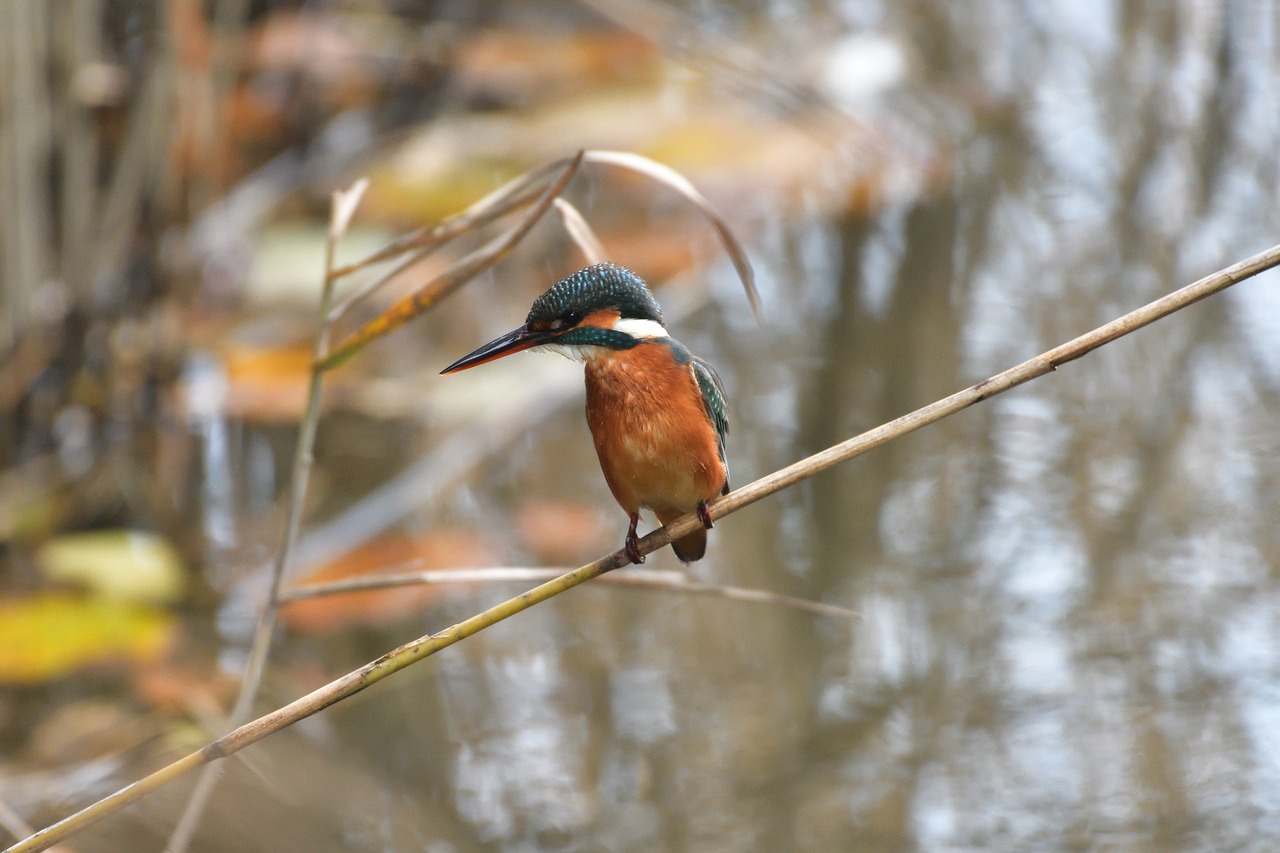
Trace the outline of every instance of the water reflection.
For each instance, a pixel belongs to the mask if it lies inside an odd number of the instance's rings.
[[[1280,452],[1280,300],[1273,273],[718,523],[698,578],[836,602],[863,615],[853,627],[767,607],[638,591],[581,589],[476,638],[279,742],[331,745],[333,753],[240,773],[233,791],[301,789],[338,837],[387,848],[620,850],[1062,849],[1236,849],[1280,843]],[[755,328],[726,263],[709,269],[709,307],[680,317],[674,334],[721,368],[734,410],[729,459],[737,485],[977,381],[1274,242],[1280,232],[1280,61],[1276,4],[947,2],[847,3],[729,5],[676,11],[593,3],[689,64],[763,138],[818,142],[692,176],[749,230],[769,320]],[[506,423],[472,456],[438,435],[450,418],[433,411],[411,430],[344,422],[320,435],[319,466],[347,454],[331,481],[365,484],[411,468],[418,445],[447,450],[399,487],[397,524],[470,524],[513,563],[528,559],[510,521],[521,496],[567,497],[611,508],[577,403]],[[291,636],[278,647],[281,662],[320,660],[327,675],[516,592],[505,588],[458,593],[411,624],[370,632],[340,650]],[[242,441],[221,421],[205,435],[209,540],[233,539],[232,496],[271,489],[276,465],[227,458]],[[522,317],[529,294],[518,288],[461,295],[422,337],[445,341],[487,318]],[[665,119],[700,108],[673,63],[670,84],[640,101]],[[361,530],[389,524],[385,503],[365,503]],[[277,674],[273,702],[316,684]],[[623,221],[650,227],[671,211],[657,203]],[[347,784],[319,785],[361,766],[358,801]],[[175,804],[155,801],[143,821],[168,823]],[[604,182],[587,194],[593,212],[609,214]],[[850,54],[864,49],[893,67],[869,69]],[[520,285],[547,278],[551,260],[538,260]],[[475,458],[494,457],[464,488]]]
[[[441,664],[442,717],[453,758],[436,766],[453,780],[457,809],[478,840],[511,849],[855,849],[1232,848],[1280,835],[1280,766],[1273,708],[1280,697],[1276,589],[1275,297],[1273,275],[1120,342],[1008,396],[987,403],[721,522],[699,576],[839,602],[863,614],[853,628],[766,609],[590,590],[555,603],[520,627],[476,640],[468,655]],[[994,373],[1276,240],[1276,156],[1274,7],[987,3],[982,13],[924,3],[816,8],[804,51],[840,50],[866,36],[910,47],[911,62],[878,104],[911,151],[946,151],[948,181],[864,210],[831,203],[845,193],[829,163],[814,170],[800,206],[765,196],[740,211],[770,224],[753,249],[771,312],[767,329],[745,327],[732,285],[713,281],[716,311],[694,315],[677,334],[721,365],[737,411],[730,453],[739,483]],[[778,84],[760,88],[770,108],[799,84],[816,86],[772,121],[806,121],[822,80],[804,81],[795,32],[748,26],[780,12],[687,18],[689,51],[730,38],[777,62]],[[595,473],[539,465],[536,439],[514,489],[561,488],[608,503]],[[556,433],[586,439],[576,411],[558,420]],[[740,73],[739,62],[717,65],[719,76]],[[733,79],[751,101],[754,80]]]
[[[751,788],[710,781],[741,834],[709,830],[724,845],[762,846],[782,837],[812,849],[887,846],[1018,848],[1112,843],[1139,848],[1237,846],[1276,830],[1263,819],[1280,805],[1274,746],[1257,717],[1276,695],[1274,556],[1275,397],[1269,283],[1260,280],[935,428],[866,457],[722,526],[713,574],[849,604],[865,617],[851,633],[805,622],[768,629],[775,616],[723,628],[731,639],[691,647],[697,673],[675,673],[677,702],[694,703],[689,681],[710,678],[729,691],[747,661],[768,670],[769,698],[756,697],[765,730],[795,722],[781,707],[799,702],[796,740],[775,732],[770,771],[788,782],[756,801]],[[914,96],[937,97],[941,79],[984,82],[974,101],[1004,101],[1012,108],[958,147],[953,188],[861,217],[804,223],[830,239],[797,232],[780,242],[823,257],[781,251],[762,262],[794,290],[774,302],[770,328],[750,342],[720,336],[720,352],[747,352],[729,371],[747,424],[779,424],[793,399],[796,424],[790,449],[734,435],[763,471],[971,383],[1276,240],[1277,205],[1248,187],[1274,186],[1277,128],[1265,94],[1275,90],[1274,8],[1059,4],[1052,9],[990,3],[990,19],[947,20],[927,3],[911,7],[937,29],[924,38],[889,17],[882,28],[913,44],[946,46],[916,55]],[[696,819],[680,798],[658,794],[671,847],[697,846]],[[705,722],[673,735],[689,745],[708,735]],[[703,711],[722,725],[723,699]],[[654,635],[671,639],[666,621],[654,622]]]

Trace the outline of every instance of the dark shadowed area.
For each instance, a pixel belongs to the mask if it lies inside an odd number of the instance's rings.
[[[13,842],[220,735],[233,701],[286,516],[284,496],[305,395],[331,192],[367,175],[371,183],[339,255],[349,261],[465,207],[514,176],[587,147],[635,151],[679,170],[726,216],[753,261],[766,315],[759,326],[710,223],[674,192],[627,173],[588,163],[567,190],[613,259],[649,280],[675,337],[718,368],[730,401],[729,468],[737,486],[974,383],[1280,240],[1280,7],[1274,2],[950,0],[585,4],[72,0],[0,9],[0,841]],[[510,619],[230,759],[189,850],[1272,850],[1280,838],[1280,278],[1271,271],[1038,379],[719,521],[690,578],[820,601],[857,611],[853,623],[769,604],[590,584]],[[587,261],[550,214],[506,260],[422,317],[369,347],[328,377],[292,584],[388,570],[580,565],[621,546],[627,523],[602,479],[582,412],[581,366],[547,354],[523,354],[452,376],[437,371],[523,320],[533,297]],[[286,605],[255,710],[264,714],[415,637],[444,628],[529,587],[530,582],[410,586]],[[162,850],[191,793],[191,776],[71,839],[74,851]],[[409,269],[342,319],[348,333],[494,233],[486,230]],[[630,573],[681,568],[667,548]]]

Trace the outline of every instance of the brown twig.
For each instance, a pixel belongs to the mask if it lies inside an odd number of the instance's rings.
[[[279,709],[242,726],[202,748],[10,847],[8,853],[26,853],[42,850],[192,770],[225,757],[370,686],[388,676],[494,624],[629,562],[621,550],[541,585],[440,632],[414,640]],[[1276,246],[1213,274],[1043,354],[937,402],[793,464],[733,492],[709,506],[712,516],[719,518],[933,422],[1045,374],[1109,342],[1261,272],[1280,265],[1280,246]],[[691,532],[701,521],[691,513],[639,540],[640,553],[647,554]]]
[[[457,237],[477,230],[510,213],[534,203],[542,192],[537,186],[552,174],[568,167],[572,160],[567,158],[517,177],[458,214],[450,217],[434,226],[417,230],[399,238],[358,262],[334,270],[335,278],[346,277],[372,266],[399,258],[403,259],[394,268],[355,289],[337,302],[331,310],[331,319],[336,320],[358,303],[407,269]]]

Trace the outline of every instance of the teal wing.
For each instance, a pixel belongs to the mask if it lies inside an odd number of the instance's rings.
[[[725,452],[725,443],[728,430],[726,399],[723,384],[714,369],[706,362],[696,357],[691,357],[691,364],[702,398],[707,415],[717,430],[719,454],[726,471],[726,481],[723,493],[728,493],[728,470]]]

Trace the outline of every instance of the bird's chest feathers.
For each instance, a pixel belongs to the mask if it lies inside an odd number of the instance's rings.
[[[618,501],[653,508],[668,500],[681,504],[684,509],[716,492],[718,460],[716,437],[688,365],[675,361],[665,346],[654,342],[588,360],[586,366],[587,418],[605,476]]]
[[[659,345],[647,345],[589,361],[586,370],[588,418],[593,434],[604,439],[611,450],[619,451],[638,460],[661,455],[670,445],[705,419],[700,400],[689,400],[695,396],[687,367],[655,355]],[[690,402],[697,402],[697,408],[690,406]]]

